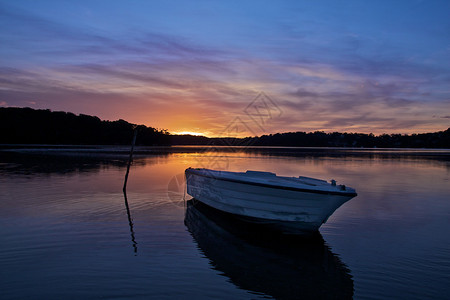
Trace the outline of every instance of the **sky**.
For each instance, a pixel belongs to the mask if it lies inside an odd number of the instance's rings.
[[[94,115],[106,120],[123,119],[130,122],[167,130],[172,133],[196,133],[211,136],[248,136],[296,131],[355,132],[380,134],[385,133],[418,133],[439,131],[450,128],[450,1],[389,0],[369,1],[318,0],[314,1],[141,1],[137,0],[119,1],[86,0],[68,1],[0,0],[0,107],[28,107]]]

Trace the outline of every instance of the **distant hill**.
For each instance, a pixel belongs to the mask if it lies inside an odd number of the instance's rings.
[[[295,146],[318,147],[358,147],[371,148],[375,147],[380,148],[450,148],[450,128],[444,131],[429,133],[407,135],[397,134],[384,134],[377,136],[372,134],[352,133],[338,133],[340,132],[327,133],[318,131],[309,133],[301,132],[293,132],[262,136],[256,139],[253,144],[260,146]]]
[[[397,148],[443,148],[450,149],[450,128],[444,131],[429,133],[407,135],[397,134],[385,134],[377,136],[372,134],[352,133],[327,133],[319,131],[307,133],[303,132],[293,132],[273,134],[250,138],[210,138],[202,136],[182,135],[170,135],[167,131],[129,123],[123,120],[113,121],[102,121],[98,117],[81,114],[77,115],[65,112],[53,112],[49,110],[36,110],[29,108],[0,108],[0,144],[61,144],[84,145],[119,145],[130,144],[133,134],[133,128],[138,127],[139,131],[136,143],[138,145],[208,145],[231,146],[279,146],[302,147],[334,147]]]
[[[130,144],[133,136],[133,130],[136,125],[127,122],[123,120],[111,121],[105,121],[101,120],[97,117],[82,114],[76,115],[72,113],[46,110],[37,110],[29,108],[0,108],[0,144],[61,144],[84,145],[115,145]],[[139,125],[139,132],[136,143],[142,145],[165,145],[169,144],[169,135],[166,131]]]
[[[171,136],[171,143],[179,145],[199,145],[238,146],[274,146],[297,147],[334,147],[393,148],[441,148],[450,149],[450,128],[444,131],[429,133],[407,135],[397,134],[384,134],[377,136],[372,134],[354,133],[341,133],[337,132],[331,133],[327,133],[319,131],[307,133],[305,132],[293,132],[273,134],[250,138],[209,138],[194,136],[185,136],[181,137],[175,136]]]

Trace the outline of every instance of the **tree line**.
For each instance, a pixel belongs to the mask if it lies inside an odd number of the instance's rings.
[[[170,141],[168,132],[164,130],[160,130],[142,125],[138,126],[121,119],[116,121],[109,121],[101,120],[97,117],[83,114],[78,115],[68,112],[45,110],[37,110],[29,108],[19,108],[10,107],[6,108],[0,108],[0,143],[5,144],[61,144],[84,145],[123,145],[132,143],[133,131],[137,126],[139,133],[135,144],[142,145],[168,145]]]
[[[78,115],[68,112],[45,110],[37,110],[29,108],[13,108],[0,108],[0,143],[5,144],[62,144],[85,145],[121,145],[130,144],[134,128],[138,129],[137,145],[209,145],[232,146],[277,146],[300,147],[340,147],[391,148],[445,148],[450,149],[450,128],[444,131],[429,133],[405,135],[401,134],[384,134],[380,135],[357,133],[341,133],[337,132],[327,133],[321,131],[311,132],[292,132],[263,135],[258,137],[236,138],[210,138],[202,136],[180,135],[172,135],[165,130],[130,123],[124,120],[108,121],[101,120],[97,117],[82,114]]]
[[[263,146],[293,146],[316,147],[339,147],[390,148],[450,148],[450,128],[446,130],[432,133],[414,134],[409,135],[403,134],[384,134],[376,136],[373,134],[351,133],[338,133],[340,132],[327,133],[319,131],[309,133],[303,132],[299,132],[279,133],[271,135],[264,135],[258,138],[254,141],[254,145]]]
[[[409,135],[401,134],[384,134],[376,136],[374,134],[354,133],[338,133],[340,132],[327,133],[320,131],[305,133],[307,132],[292,132],[263,135],[258,137],[236,138],[210,138],[195,136],[171,136],[171,143],[178,145],[206,145],[229,146],[274,146],[297,147],[339,147],[372,148],[440,148],[450,149],[450,128],[446,130],[432,133],[414,134]]]

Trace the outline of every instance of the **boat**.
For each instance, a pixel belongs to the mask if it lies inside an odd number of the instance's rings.
[[[328,181],[303,176],[295,177],[278,176],[274,173],[257,171],[236,172],[222,171],[200,168],[187,168],[185,172],[187,187],[187,194],[206,205],[235,216],[248,222],[255,223],[273,230],[288,234],[307,234],[316,232],[340,206],[358,195],[353,188],[343,185],[337,185],[335,180]]]

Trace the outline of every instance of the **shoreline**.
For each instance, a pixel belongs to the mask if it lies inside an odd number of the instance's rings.
[[[294,155],[345,156],[408,156],[450,156],[450,149],[416,148],[357,148],[335,147],[296,147],[274,146],[226,146],[204,145],[173,145],[171,146],[135,146],[134,151],[134,155],[140,156],[164,154],[185,153],[255,153],[263,155],[281,155],[285,156]],[[0,153],[9,153],[57,155],[65,154],[66,155],[92,155],[96,154],[103,155],[129,155],[131,145],[65,145],[43,144],[0,144]]]

